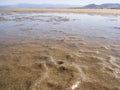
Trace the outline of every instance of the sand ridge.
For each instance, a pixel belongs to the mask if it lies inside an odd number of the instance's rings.
[[[16,12],[56,12],[63,13],[61,12],[68,13],[91,13],[96,14],[94,13],[99,14],[120,14],[120,10],[118,9],[50,9],[42,8],[44,9],[39,8],[35,9],[37,8],[15,8],[11,9],[0,9],[0,11],[6,11],[6,12],[10,11],[11,13],[11,11]]]

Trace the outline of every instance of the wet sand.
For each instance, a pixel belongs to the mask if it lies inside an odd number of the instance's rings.
[[[58,22],[60,23],[67,22],[71,21],[67,17],[47,16],[39,16],[46,19],[41,19],[36,16],[39,20],[39,24],[32,23],[32,27],[25,27],[24,23],[17,23],[23,21],[31,22],[37,19],[32,17],[33,18],[27,17],[19,18],[16,13],[12,13],[16,19],[7,19],[8,18],[1,19],[0,24],[7,22],[6,26],[1,27],[0,32],[1,32],[0,41],[0,90],[120,90],[120,45],[119,38],[113,40],[105,36],[101,36],[97,41],[97,38],[92,39],[86,38],[77,33],[77,34],[69,33],[64,30],[58,29],[53,29],[42,33],[37,36],[33,37],[35,30],[39,30],[36,28],[39,27],[41,31],[42,29],[38,26],[43,22],[49,23],[53,22],[53,26],[58,25],[54,23]],[[11,26],[7,23],[10,22],[16,21]],[[9,13],[1,13],[8,16]],[[44,25],[45,29],[50,29],[50,27],[45,27]],[[6,33],[6,27],[9,30]],[[13,16],[10,13],[10,18]],[[45,36],[42,34],[45,32]],[[24,36],[19,36],[22,34]],[[28,33],[30,35],[27,37]],[[60,36],[59,38],[56,36]],[[47,17],[49,18],[46,20]]]

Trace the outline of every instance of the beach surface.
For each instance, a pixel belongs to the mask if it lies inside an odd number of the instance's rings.
[[[96,10],[84,9],[41,9],[2,9],[0,12],[0,90],[120,90],[120,25],[120,10],[108,10],[100,9]],[[69,14],[66,12],[71,12]]]
[[[20,12],[61,12],[74,13],[96,13],[101,14],[99,13],[106,14],[120,14],[120,9],[76,9],[78,8],[74,9],[68,9],[70,8],[66,9],[62,8],[64,9],[52,9],[42,8],[44,9],[36,8],[38,9],[34,8],[12,8],[10,9],[0,9],[0,11],[7,11]]]

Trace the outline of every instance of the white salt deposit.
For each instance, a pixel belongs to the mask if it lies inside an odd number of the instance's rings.
[[[79,86],[80,82],[81,81],[79,81],[75,82],[72,86],[71,89],[74,90]]]

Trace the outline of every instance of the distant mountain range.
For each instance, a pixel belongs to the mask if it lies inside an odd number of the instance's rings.
[[[85,6],[78,5],[74,5],[62,4],[24,4],[10,5],[1,5],[0,8],[88,8],[92,9],[96,8],[100,9],[98,8],[103,8],[101,9],[105,8],[110,9],[108,8],[115,9],[120,9],[120,4],[115,3],[117,4],[111,3],[107,3],[105,4],[98,5],[94,4],[90,4]]]
[[[15,5],[4,5],[0,6],[0,8],[64,8],[77,7],[82,7],[80,5],[76,5],[62,4],[19,4]]]
[[[107,9],[120,9],[120,4],[117,4],[108,3],[99,5],[94,4],[90,4],[83,7],[81,8],[94,8],[92,9],[96,8],[100,9],[98,8],[102,9],[106,8]]]

